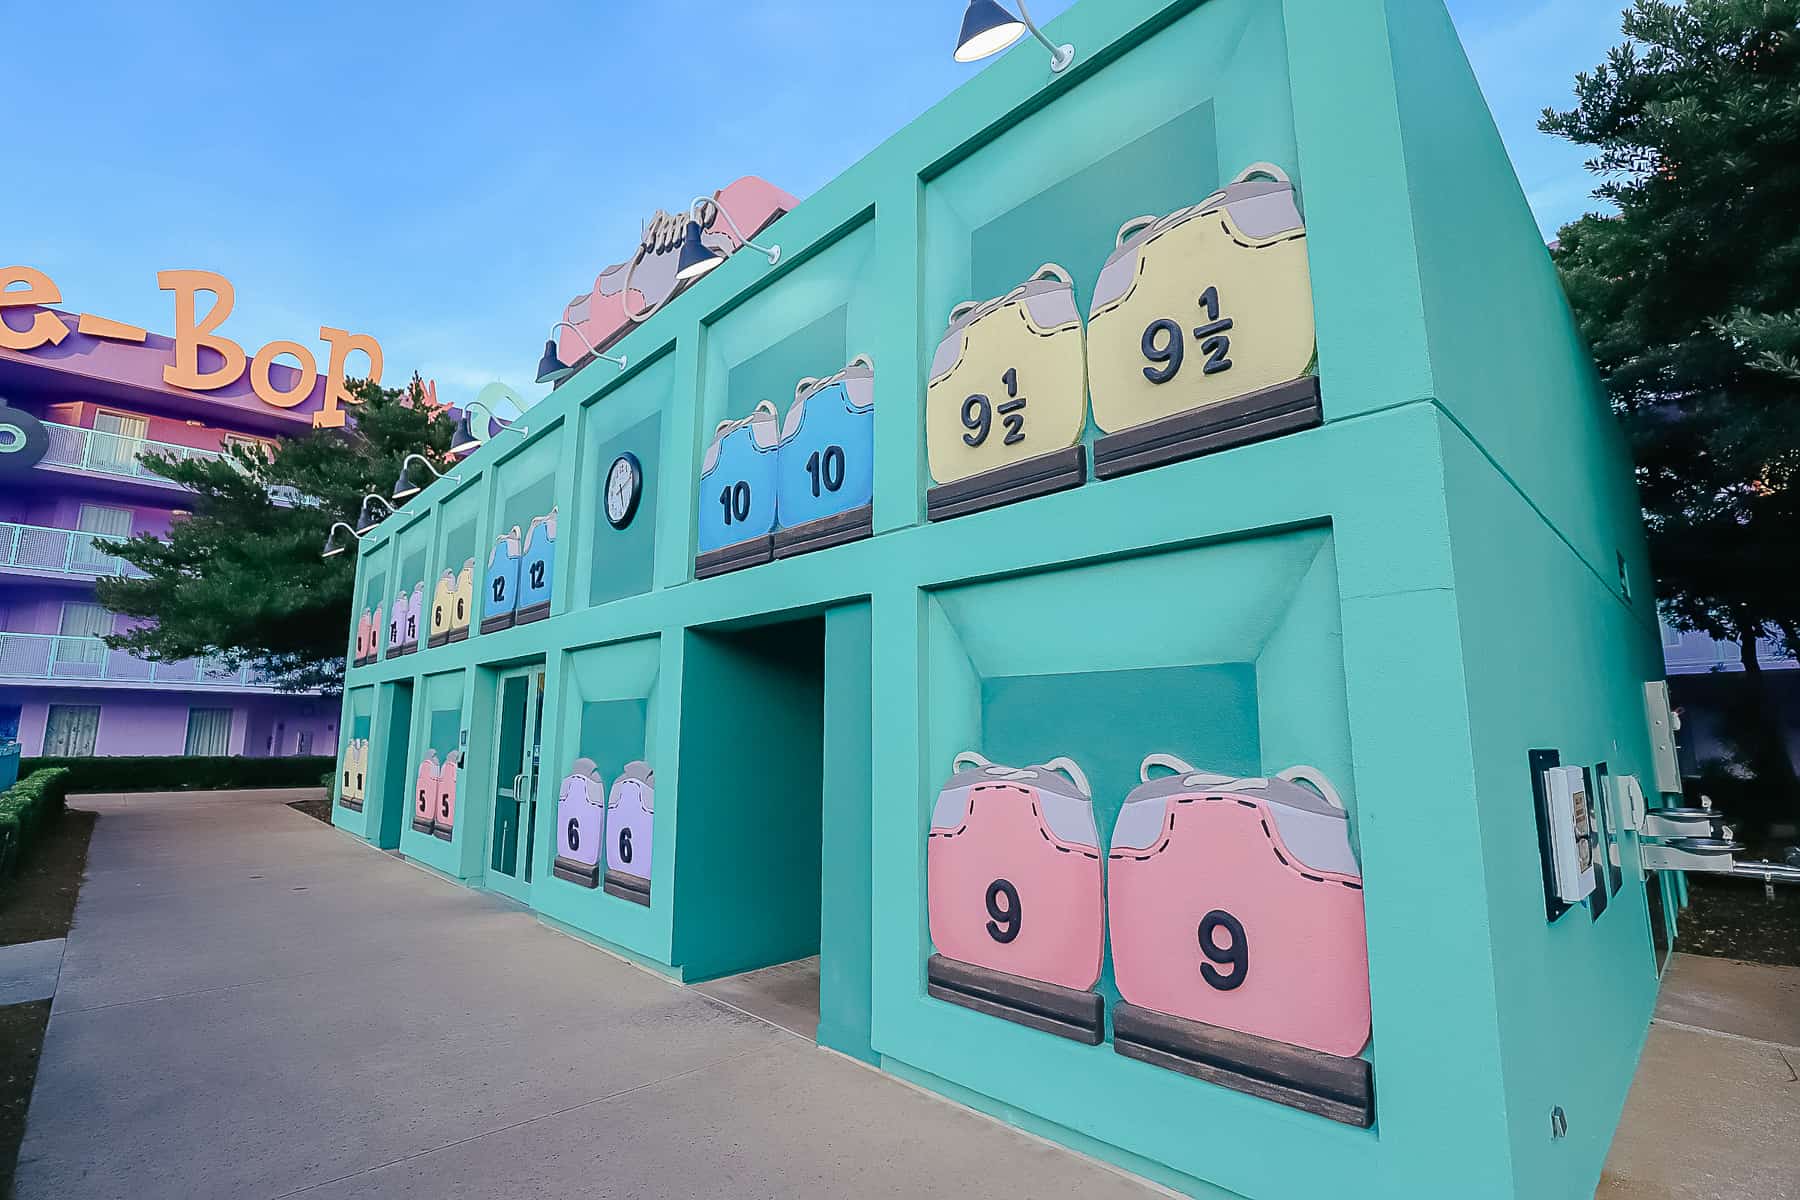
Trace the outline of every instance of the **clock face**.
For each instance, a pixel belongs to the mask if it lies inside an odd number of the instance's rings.
[[[615,529],[623,529],[632,520],[639,503],[642,487],[642,470],[640,462],[634,454],[627,452],[615,459],[608,473],[605,488],[605,510],[608,521]]]

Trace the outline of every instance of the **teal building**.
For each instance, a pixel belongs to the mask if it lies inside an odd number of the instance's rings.
[[[1268,1198],[1592,1196],[1648,1027],[1675,902],[1643,867],[1625,802],[1658,778],[1644,688],[1664,670],[1631,465],[1541,239],[1446,12],[1436,0],[1083,0],[1048,30],[1078,50],[1066,71],[1029,45],[1008,54],[759,235],[780,257],[739,251],[683,291],[596,359],[362,540],[335,823],[452,879],[515,899],[555,926],[688,984],[818,955],[820,1044],[1190,1195]],[[1559,796],[1580,833],[1558,842]]]

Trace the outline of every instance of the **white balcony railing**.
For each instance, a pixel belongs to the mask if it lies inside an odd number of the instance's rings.
[[[80,469],[167,486],[178,486],[140,460],[145,453],[154,452],[168,454],[179,461],[200,460],[221,460],[241,470],[238,460],[224,453],[52,423],[43,422],[50,444],[42,463],[49,465]],[[317,501],[286,485],[267,488],[269,499],[279,507],[317,506]]]
[[[232,668],[200,659],[156,664],[133,656],[124,651],[109,649],[100,638],[0,632],[0,681],[41,680],[64,682],[112,682],[186,686],[198,688],[274,691],[273,685],[264,677],[248,668]]]
[[[143,577],[143,572],[123,559],[98,551],[93,544],[96,538],[106,540],[108,535],[56,528],[0,522],[0,568],[11,567],[81,578],[108,576]]]
[[[225,456],[218,452],[47,422],[43,422],[49,437],[49,446],[42,463],[167,484],[169,480],[141,461],[143,454],[154,452],[170,455],[179,460],[207,459],[218,460]]]

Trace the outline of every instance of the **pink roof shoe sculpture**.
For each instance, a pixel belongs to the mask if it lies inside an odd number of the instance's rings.
[[[630,259],[604,269],[596,279],[593,289],[569,302],[562,317],[579,331],[561,330],[556,353],[562,365],[577,366],[589,353],[589,347],[605,352],[639,323],[647,319],[692,283],[677,278],[677,263],[691,213],[684,211],[675,214],[659,211],[645,224],[639,246]],[[702,206],[701,244],[708,249],[728,257],[800,202],[795,197],[757,177],[745,176],[717,192],[710,203]]]

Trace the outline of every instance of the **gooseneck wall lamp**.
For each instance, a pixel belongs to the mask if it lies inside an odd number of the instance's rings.
[[[529,429],[517,423],[517,417],[511,420],[501,418],[484,402],[476,399],[466,407],[454,435],[450,453],[458,455],[465,455],[480,449],[494,434],[493,426],[499,426],[499,432],[515,432],[523,436],[529,434]],[[473,414],[478,410],[484,414],[487,433],[478,433]]]
[[[388,515],[392,515],[396,510],[395,506],[379,494],[371,492],[365,496],[354,532],[359,538],[369,533],[379,525]],[[383,514],[376,514],[371,511],[371,506],[377,504],[387,511]]]
[[[616,357],[610,356],[598,350],[578,327],[567,321],[559,321],[553,326],[538,368],[535,382],[552,384],[559,383],[574,373],[574,366],[562,363],[558,355],[555,335],[559,329],[567,329],[575,335],[595,358],[614,363],[623,371],[627,365],[627,358],[623,355]]]
[[[1007,49],[1028,31],[1050,52],[1052,73],[1060,73],[1069,67],[1075,59],[1075,47],[1070,44],[1056,45],[1047,38],[1030,16],[1024,0],[1017,0],[1019,14],[1016,18],[995,0],[969,0],[954,56],[958,62],[973,62]]]
[[[710,223],[708,209],[723,219],[743,248],[755,250],[766,255],[771,266],[779,263],[782,251],[780,245],[762,246],[747,238],[727,210],[714,197],[697,197],[691,206],[677,262],[676,279],[688,283],[702,277],[725,262],[728,254],[703,244],[703,228]]]
[[[331,558],[343,554],[350,545],[360,542],[360,538],[356,531],[347,524],[341,521],[332,524],[322,550],[321,558]],[[339,529],[350,536],[346,540],[340,541],[338,535]]]
[[[416,463],[423,467],[434,479],[450,478],[454,482],[461,478],[454,475],[446,476],[444,472],[437,470],[430,461],[420,454],[414,453],[407,456],[403,461],[398,477],[391,494],[394,501],[403,501],[421,492],[424,485],[415,482],[409,474],[412,464]]]

